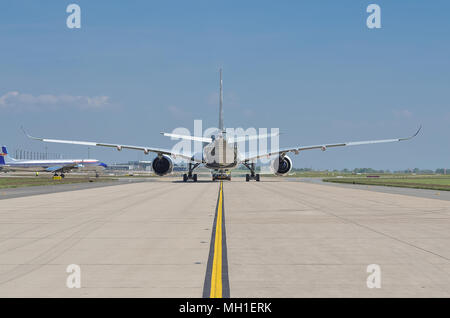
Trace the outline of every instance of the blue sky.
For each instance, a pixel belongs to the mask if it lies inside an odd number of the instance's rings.
[[[224,89],[225,125],[229,127],[278,127],[282,131],[281,146],[288,146],[370,139],[400,137],[413,133],[419,124],[423,124],[423,133],[411,142],[307,152],[293,157],[295,166],[325,169],[364,167],[387,169],[450,167],[450,26],[448,1],[227,1],[24,1],[1,1],[0,8],[0,108],[3,130],[1,141],[12,151],[17,147],[41,152],[45,145],[25,139],[20,129],[23,124],[32,134],[58,138],[112,142],[170,148],[175,142],[158,134],[179,127],[193,128],[193,119],[202,119],[207,127],[217,125],[218,68],[224,68]],[[138,152],[91,148],[92,157],[111,162],[149,158]],[[82,29],[71,30],[66,27],[66,6],[71,3],[79,4],[82,11]],[[381,6],[382,29],[371,30],[366,27],[366,8],[371,2]],[[83,146],[47,145],[50,151],[85,157],[88,150]]]

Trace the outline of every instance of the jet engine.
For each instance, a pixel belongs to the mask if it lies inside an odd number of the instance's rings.
[[[284,175],[290,172],[292,168],[292,161],[288,156],[284,156],[284,157],[279,156],[271,162],[271,169],[274,174],[279,175]]]
[[[168,156],[164,155],[161,157],[157,157],[153,160],[152,164],[152,168],[155,174],[160,175],[158,176],[163,176],[172,172],[173,170],[173,162],[171,158]]]

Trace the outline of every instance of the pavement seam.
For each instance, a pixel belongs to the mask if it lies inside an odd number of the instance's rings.
[[[407,245],[427,253],[434,255],[447,261],[450,261],[450,258],[447,257],[426,249],[401,239],[380,231],[358,222],[350,219],[343,216],[340,216],[329,211],[325,211],[324,209],[320,209],[320,212],[333,216],[345,222],[361,227],[378,234],[385,237]],[[314,209],[318,209],[309,203],[311,202],[306,202],[302,200],[302,204],[309,206]],[[285,192],[274,190],[270,190],[276,192],[281,193],[286,196],[287,196]],[[298,199],[291,196],[290,199],[298,202]],[[320,208],[323,208],[319,205],[316,205]]]

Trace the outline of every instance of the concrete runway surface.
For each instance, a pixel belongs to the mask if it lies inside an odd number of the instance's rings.
[[[364,185],[352,184],[329,182],[323,182],[321,178],[286,178],[286,180],[297,182],[306,182],[320,184],[330,186],[340,187],[354,189],[361,189],[379,192],[393,194],[398,194],[418,197],[429,198],[444,200],[450,201],[450,191],[445,191],[426,189],[422,189],[399,187],[382,186],[374,185]]]
[[[268,178],[259,183],[247,183],[239,178],[223,183],[222,214],[217,214],[220,199],[218,182],[183,183],[165,177],[157,182],[144,182],[0,200],[0,297],[201,297],[209,280],[207,266],[219,264],[228,273],[214,275],[228,284],[230,297],[450,297],[450,201],[385,193],[302,182],[287,182],[282,179]],[[366,284],[368,264],[378,264],[381,269],[381,288],[369,289]],[[81,288],[66,288],[67,268],[72,263],[81,267]]]

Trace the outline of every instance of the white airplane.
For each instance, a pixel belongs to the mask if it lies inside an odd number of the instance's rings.
[[[416,136],[420,132],[421,126],[414,135],[406,138],[400,138],[365,141],[330,143],[315,145],[291,147],[258,154],[243,154],[238,151],[237,143],[244,140],[267,138],[274,135],[262,135],[238,137],[234,136],[228,137],[224,128],[223,115],[223,99],[222,70],[220,70],[219,125],[217,134],[211,137],[203,137],[162,133],[163,135],[177,139],[184,139],[203,143],[203,148],[201,153],[194,153],[190,154],[182,153],[178,153],[171,150],[150,147],[86,141],[79,141],[52,139],[34,137],[27,134],[29,138],[45,142],[107,147],[116,148],[119,152],[123,149],[129,149],[143,151],[146,155],[150,152],[156,153],[157,157],[153,160],[152,165],[153,170],[157,175],[162,176],[166,175],[172,172],[173,168],[173,158],[179,157],[189,161],[189,168],[188,173],[183,175],[183,181],[192,180],[197,182],[197,174],[192,174],[198,166],[203,165],[211,170],[212,180],[223,179],[231,179],[230,171],[242,164],[250,170],[250,174],[246,174],[246,181],[255,180],[260,182],[260,175],[255,172],[255,161],[261,158],[274,158],[271,162],[271,169],[274,174],[279,175],[285,175],[291,171],[292,167],[292,161],[286,154],[291,153],[297,154],[302,151],[317,149],[324,151],[329,148],[371,144],[396,142],[408,140]]]
[[[60,176],[64,178],[66,173],[74,170],[86,172],[93,170],[98,178],[98,172],[107,167],[106,164],[94,159],[66,159],[44,160],[20,160],[12,158],[8,154],[7,148],[4,145],[0,154],[0,171],[4,172],[17,171],[46,172],[50,172],[57,176],[60,172]]]

